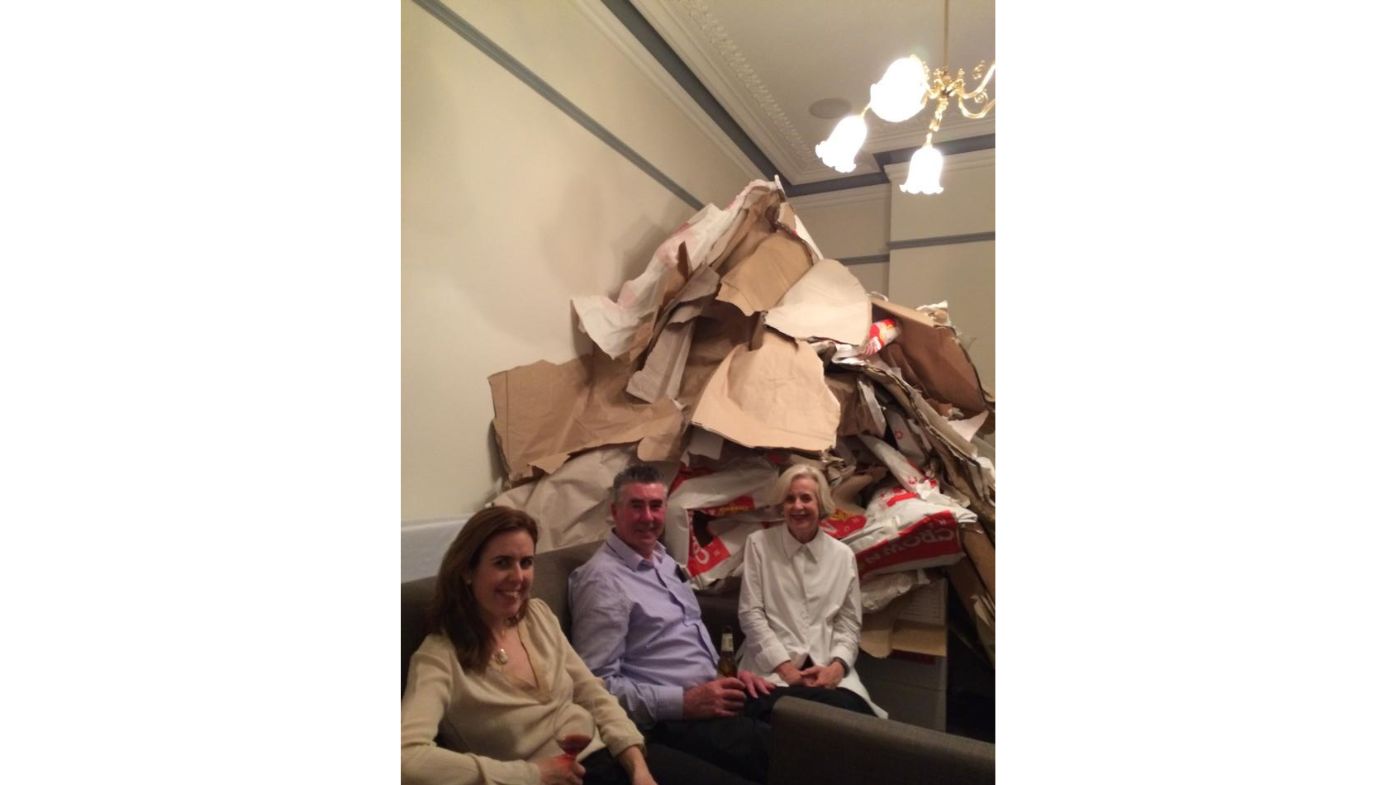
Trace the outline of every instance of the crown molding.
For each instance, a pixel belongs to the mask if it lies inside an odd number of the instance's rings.
[[[817,177],[826,170],[812,151],[816,143],[803,139],[741,51],[704,0],[631,0],[632,5],[661,34],[699,79],[786,176],[794,183]],[[878,171],[875,162],[861,162],[857,174]],[[721,63],[709,56],[709,50],[720,54]],[[696,36],[706,38],[707,46],[698,44]],[[778,130],[778,136],[766,131],[772,127]]]
[[[682,89],[658,62],[599,0],[572,0],[574,6],[634,65],[655,85],[686,118],[750,179],[762,179],[766,177],[759,169],[714,122],[712,118]]]

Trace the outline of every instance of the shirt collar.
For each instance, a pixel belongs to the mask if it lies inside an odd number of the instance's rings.
[[[787,557],[793,558],[802,547],[809,551],[810,556],[817,561],[822,551],[822,540],[826,535],[821,528],[808,543],[801,543],[791,534],[787,526],[781,523],[781,533],[778,538]]]
[[[640,554],[619,538],[613,528],[606,539],[606,547],[632,571],[640,570],[640,565],[646,561]],[[660,568],[668,558],[667,552],[662,543],[657,543],[651,561],[652,565],[656,568]]]

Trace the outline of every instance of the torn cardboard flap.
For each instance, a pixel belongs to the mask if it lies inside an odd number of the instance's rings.
[[[963,526],[961,530],[961,542],[990,597],[995,596],[995,551],[994,546],[988,535],[977,522]]]
[[[772,190],[752,190],[739,208],[734,206],[738,213],[735,226],[729,234],[711,264],[719,274],[724,274],[749,257],[762,242],[777,230],[766,215],[784,201],[783,193]]]
[[[745,315],[768,310],[777,305],[789,290],[812,266],[809,252],[801,241],[783,232],[775,232],[761,242],[748,258],[736,264],[724,277],[716,299],[736,305]]]
[[[923,469],[927,463],[927,455],[921,444],[924,437],[910,424],[902,413],[894,408],[886,412],[886,418],[891,428],[893,439],[898,450],[907,457],[912,464]]]
[[[871,324],[871,307],[867,293],[857,278],[836,260],[825,259],[816,263],[793,284],[767,316],[768,325],[795,339],[823,338],[856,345],[866,340]]]
[[[913,387],[894,369],[885,368],[869,363],[861,368],[862,372],[880,384],[913,420],[925,426],[927,434],[933,443],[941,443],[965,460],[973,462],[977,451],[970,442],[965,439],[950,425],[948,420],[933,409],[919,391]]]
[[[774,182],[755,180],[748,184],[725,210],[708,204],[668,236],[653,253],[645,270],[637,277],[623,284],[615,300],[602,296],[585,296],[573,298],[572,303],[582,331],[608,356],[618,357],[632,347],[637,340],[643,345],[655,329],[654,319],[669,297],[681,287],[691,272],[709,264],[728,249],[739,224],[751,226],[748,203],[764,205],[777,203],[783,198]]]
[[[961,604],[969,614],[980,642],[984,647],[991,664],[995,662],[995,615],[993,598],[987,591],[971,563],[966,559],[948,567],[946,572]]]
[[[642,368],[631,376],[625,392],[643,401],[652,402],[662,397],[677,398],[687,362],[695,325],[693,321],[667,324],[660,333]]]
[[[825,383],[822,360],[807,344],[793,341],[767,328],[761,347],[753,350],[743,346],[734,347],[712,375],[699,398],[692,417],[693,423],[746,447],[781,448],[818,452],[833,447],[840,417],[839,403]]]
[[[630,378],[626,391],[644,401],[652,402],[662,396],[677,398],[698,317],[717,291],[719,278],[711,268],[703,267],[691,277],[659,319],[660,331],[645,355],[643,367]]]
[[[691,427],[688,431],[688,444],[685,456],[684,463],[691,463],[691,457],[704,457],[715,461],[721,458],[724,441],[721,437],[700,427]]]
[[[676,456],[685,422],[681,410],[673,401],[664,397],[652,404],[635,402],[623,393],[630,369],[625,362],[613,360],[598,352],[558,365],[543,360],[489,376],[495,414],[493,425],[510,483],[531,477],[535,468],[545,473],[556,471],[571,454],[595,447],[640,442],[640,456]]]
[[[881,480],[886,474],[884,467],[874,467],[870,471],[860,474],[852,474],[831,490],[831,496],[840,507],[855,507],[862,512],[863,507],[857,503],[857,497],[866,488]]]
[[[892,318],[897,320],[902,337],[882,350],[888,361],[900,368],[908,381],[925,390],[927,394],[956,406],[968,414],[973,415],[990,409],[990,400],[983,389],[977,372],[953,329],[939,324],[921,312],[887,301],[872,302],[873,318]]]
[[[838,436],[850,436],[863,433],[879,434],[883,431],[878,427],[879,421],[874,412],[869,409],[866,397],[860,388],[859,381],[853,374],[831,373],[825,377],[826,384],[839,402],[841,414],[837,432]]]
[[[949,420],[948,423],[966,442],[970,442],[988,418],[989,412],[985,411],[968,419],[953,420]]]
[[[742,315],[734,306],[711,300],[702,317],[697,319],[690,345],[688,358],[683,370],[677,400],[684,409],[691,413],[712,375],[736,346],[745,345],[753,333],[757,319]]]

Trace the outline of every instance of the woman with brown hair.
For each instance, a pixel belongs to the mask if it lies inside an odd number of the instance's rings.
[[[472,516],[448,548],[439,571],[429,623],[432,630],[411,659],[402,705],[402,780],[404,784],[507,783],[525,785],[656,785],[649,765],[652,761],[666,782],[731,780],[725,772],[680,752],[656,747],[647,762],[643,737],[598,677],[593,676],[567,641],[554,614],[542,600],[529,600],[538,525],[528,513],[504,507],[491,507]]]

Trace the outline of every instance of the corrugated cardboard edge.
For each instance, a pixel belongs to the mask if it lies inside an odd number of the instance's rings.
[[[885,658],[895,651],[910,652],[934,656],[947,656],[947,630],[945,626],[897,619],[911,599],[909,593],[895,599],[880,611],[864,615],[860,640],[860,649],[874,657]]]

